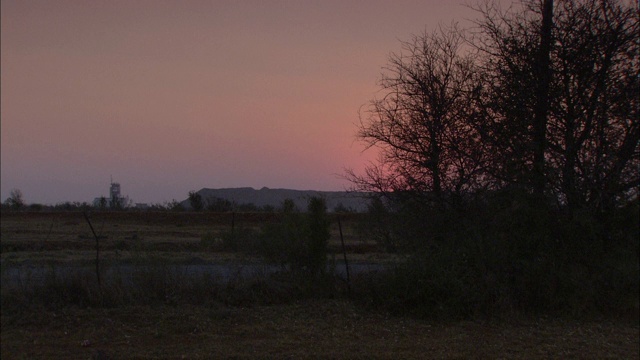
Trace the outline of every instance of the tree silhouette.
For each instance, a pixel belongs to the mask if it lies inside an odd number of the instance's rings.
[[[476,140],[479,136],[468,120],[476,111],[474,107],[479,79],[476,75],[474,54],[465,51],[465,41],[461,30],[454,26],[442,27],[432,33],[413,37],[411,41],[402,43],[402,52],[391,56],[380,81],[383,97],[371,101],[365,112],[361,114],[358,136],[371,147],[377,147],[380,151],[380,162],[367,168],[363,176],[349,171],[347,176],[362,190],[386,191],[408,191],[433,194],[439,199],[446,192],[461,193],[477,186],[478,172],[482,167],[484,153],[477,148]]]
[[[10,191],[10,196],[5,200],[5,204],[14,210],[18,210],[22,209],[25,205],[25,203],[23,197],[22,191],[18,189],[14,189]]]
[[[639,73],[638,12],[630,6],[613,0],[561,1],[555,5],[549,0],[542,2],[523,2],[524,6],[520,11],[502,12],[490,6],[478,9],[484,16],[474,40],[477,48],[483,53],[483,75],[487,83],[483,104],[484,116],[476,123],[494,158],[488,173],[503,184],[517,184],[538,192],[544,191],[571,210],[587,207],[597,211],[605,211],[637,195],[638,180],[638,143],[640,132],[638,123]]]
[[[640,68],[639,12],[627,3],[611,0],[522,1],[520,5],[504,10],[489,1],[476,8],[481,16],[473,28],[466,30],[453,26],[417,36],[402,44],[402,53],[391,55],[380,82],[382,96],[372,100],[361,114],[358,135],[368,146],[380,149],[380,159],[360,175],[348,170],[347,177],[361,190],[416,194],[410,198],[427,197],[441,203],[451,195],[467,196],[483,189],[521,188],[526,192],[544,197],[571,212],[581,209],[604,213],[638,196],[640,156],[639,144]]]
[[[188,198],[191,208],[195,211],[202,211],[204,208],[204,203],[201,195],[195,191],[190,191],[188,194]]]

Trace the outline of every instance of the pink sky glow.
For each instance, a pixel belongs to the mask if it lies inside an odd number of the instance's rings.
[[[461,5],[464,1],[450,0],[195,1],[129,0],[101,1],[59,0],[1,0],[1,201],[5,200],[13,188],[21,189],[27,202],[51,204],[67,201],[88,201],[108,193],[110,175],[134,202],[158,203],[186,198],[188,191],[209,187],[262,187],[325,190],[344,190],[351,185],[339,176],[347,168],[361,169],[376,156],[374,151],[362,152],[364,146],[355,139],[359,108],[378,94],[376,83],[390,52],[399,52],[400,42],[415,34],[457,20],[474,17],[475,13]]]

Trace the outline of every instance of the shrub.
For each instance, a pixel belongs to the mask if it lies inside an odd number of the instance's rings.
[[[330,222],[327,215],[327,209],[325,200],[317,197],[313,197],[309,200],[308,207],[308,212],[307,216],[308,228],[307,260],[308,262],[307,266],[311,274],[316,276],[325,272],[327,264],[327,247],[330,236]]]
[[[380,197],[373,197],[368,205],[368,209],[359,224],[359,231],[364,238],[373,240],[388,253],[397,253],[399,245],[397,239],[392,232],[392,214],[387,208]]]
[[[326,203],[322,198],[310,198],[308,205],[308,211],[305,215],[297,211],[292,201],[288,200],[283,205],[283,214],[280,222],[268,224],[263,227],[260,239],[260,252],[268,261],[281,265],[294,273],[305,274],[311,279],[318,279],[326,270],[327,243],[330,236],[329,228],[330,224],[327,214]]]
[[[580,315],[610,313],[638,314],[638,294],[640,290],[637,204],[631,204],[608,215],[611,222],[608,226],[602,215],[585,211],[566,214],[562,208],[515,188],[481,195],[466,200],[458,207],[439,205],[435,207],[404,204],[390,215],[392,230],[409,256],[408,261],[392,271],[354,286],[355,292],[368,303],[396,312],[409,312],[426,316],[453,316],[464,317],[476,315],[517,312]]]

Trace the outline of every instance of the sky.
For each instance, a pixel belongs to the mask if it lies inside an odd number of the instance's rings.
[[[96,197],[108,195],[110,180],[121,183],[122,193],[136,203],[157,203],[185,199],[189,191],[203,188],[262,187],[308,190],[345,190],[352,185],[341,177],[346,167],[359,171],[377,156],[356,138],[359,109],[380,93],[377,82],[391,52],[401,51],[401,41],[455,20],[463,23],[477,14],[463,5],[464,0],[207,0],[94,0],[1,0],[1,163],[1,201],[5,200],[13,189],[20,189],[27,203],[54,204],[67,201],[90,202]]]

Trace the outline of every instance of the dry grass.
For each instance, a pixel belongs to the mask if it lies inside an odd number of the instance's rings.
[[[1,339],[2,359],[46,358],[51,359],[86,359],[101,353],[111,359],[136,358],[158,359],[259,358],[338,358],[353,359],[484,358],[488,359],[545,358],[621,358],[637,358],[640,351],[638,324],[606,321],[581,322],[546,319],[511,320],[507,322],[454,322],[436,323],[407,318],[393,317],[358,309],[348,302],[324,300],[276,306],[245,308],[220,307],[216,308],[135,307],[115,309],[68,309],[60,312],[38,311],[20,316],[3,313]]]
[[[226,214],[146,213],[93,213],[90,219],[98,235],[102,237],[100,246],[104,250],[113,250],[120,246],[140,248],[157,251],[189,251],[197,248],[202,235],[209,232],[221,232],[231,227],[226,222]],[[2,213],[2,252],[31,251],[91,250],[95,249],[95,241],[90,229],[81,213],[69,212],[65,213]],[[255,226],[257,222],[247,220],[247,226]]]
[[[203,236],[221,237],[223,233],[231,231],[232,213],[219,213],[123,212],[119,213],[97,212],[90,215],[93,226],[100,237],[101,258],[107,260],[126,260],[141,253],[150,258],[170,259],[183,263],[194,257],[207,261],[237,260],[239,255],[224,251],[220,245],[205,247],[201,242]],[[25,261],[40,262],[92,261],[95,257],[95,241],[90,229],[82,214],[77,212],[27,213],[4,212],[0,218],[1,230],[0,244],[3,262],[17,263]],[[361,261],[394,261],[395,257],[379,252],[374,243],[360,237],[355,228],[358,221],[357,214],[343,215],[343,231],[350,260]],[[262,213],[235,214],[234,222],[235,230],[250,229],[257,232],[267,222],[277,220],[278,214]],[[333,221],[331,227],[330,249],[338,257],[342,257],[337,221]]]
[[[469,358],[503,359],[524,358],[638,358],[640,353],[638,319],[619,320],[601,319],[597,321],[519,318],[497,321],[452,321],[438,322],[391,316],[358,308],[354,303],[344,300],[310,300],[272,306],[254,306],[247,308],[219,305],[188,307],[124,305],[117,308],[81,309],[70,306],[49,310],[33,306],[16,313],[1,311],[1,359],[45,359],[130,358],[150,359],[269,358],[350,358],[354,359]],[[105,262],[140,256],[150,259],[170,259],[175,262],[204,261],[251,261],[244,255],[201,248],[202,235],[229,231],[231,214],[119,213],[95,213],[92,218],[95,229],[107,238],[101,241],[102,257]],[[2,214],[1,223],[2,263],[39,262],[89,262],[93,260],[95,243],[80,213]],[[357,237],[354,232],[355,217],[343,222],[347,243],[351,246],[350,261],[394,261],[394,257],[376,252],[375,246]],[[266,221],[272,221],[266,214],[236,218],[236,225],[257,228]],[[331,242],[335,247],[339,240],[334,223]]]

